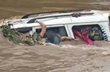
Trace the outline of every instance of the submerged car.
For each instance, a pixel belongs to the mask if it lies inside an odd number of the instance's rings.
[[[4,25],[8,25],[9,26],[13,29],[15,29],[19,32],[25,33],[26,32],[32,31],[33,32],[38,32],[41,28],[39,24],[34,21],[38,20],[44,23],[47,27],[47,29],[56,31],[58,33],[62,36],[67,36],[74,39],[77,37],[80,37],[81,38],[89,44],[91,44],[91,41],[101,40],[110,41],[110,28],[109,30],[110,22],[109,24],[110,18],[110,12],[108,11],[91,10],[89,11],[78,11],[62,12],[43,13],[39,14],[31,14],[24,16],[20,19],[13,20],[7,21],[4,22]]]

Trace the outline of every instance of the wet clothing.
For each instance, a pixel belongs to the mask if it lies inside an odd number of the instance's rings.
[[[84,40],[87,44],[92,45],[94,44],[92,40],[86,35],[82,34],[82,32],[78,31],[74,31],[74,34],[78,37]]]
[[[103,40],[103,36],[101,30],[97,27],[93,27],[90,32],[89,38],[94,41],[97,40]]]
[[[61,40],[61,36],[57,33],[53,31],[49,30],[47,30],[45,36],[48,42],[56,44],[60,44]]]

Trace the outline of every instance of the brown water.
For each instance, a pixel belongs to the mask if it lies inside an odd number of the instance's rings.
[[[22,15],[30,13],[42,12],[47,11],[53,11],[60,10],[75,9],[110,9],[110,5],[109,5],[110,3],[106,1],[105,2],[101,0],[90,0],[92,1],[88,0],[59,0],[61,1],[57,0],[0,0],[0,16],[1,20],[3,18],[5,18],[18,15]]]
[[[99,42],[95,42],[95,44],[94,46],[90,46],[80,40],[68,42],[63,43],[63,45],[61,46],[50,45],[48,46],[43,46],[37,45],[33,46],[19,45],[15,45],[5,39],[2,35],[2,33],[0,33],[0,72],[109,72],[110,66],[110,42],[105,42],[103,41]],[[78,0],[77,1],[73,0],[60,0],[62,1],[57,0],[53,1],[51,0],[45,1],[47,0],[39,0],[41,1],[35,0],[0,0],[0,18],[10,17],[11,16],[22,15],[33,12],[38,12],[43,11],[54,10],[73,9],[83,9],[81,8],[88,9],[109,9],[109,5],[108,2],[103,3],[103,5],[100,1],[100,4],[96,4],[96,2],[90,2],[86,0],[82,1]]]

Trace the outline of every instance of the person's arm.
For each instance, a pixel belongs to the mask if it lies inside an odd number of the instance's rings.
[[[74,39],[66,36],[62,36],[61,39],[63,41],[69,41],[74,40]]]
[[[40,34],[40,35],[43,39],[45,32],[46,34],[46,25],[43,23],[38,21],[34,21],[40,24],[42,28]]]

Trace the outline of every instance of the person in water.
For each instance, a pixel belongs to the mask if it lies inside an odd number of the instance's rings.
[[[73,40],[73,39],[66,36],[62,36],[58,33],[52,30],[47,30],[46,25],[43,23],[37,20],[35,22],[40,24],[40,25],[42,28],[39,34],[40,37],[42,38],[46,38],[46,42],[47,41],[54,44],[59,44],[63,41],[65,41],[69,40],[69,41]]]

